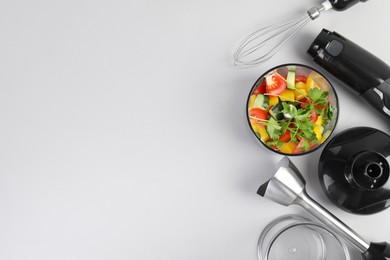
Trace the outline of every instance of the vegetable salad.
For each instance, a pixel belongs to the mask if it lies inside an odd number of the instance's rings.
[[[325,81],[326,87],[324,88],[317,83],[319,73],[308,71],[312,73],[298,73],[295,66],[288,66],[286,73],[282,73],[278,70],[274,70],[270,72],[264,77],[260,79],[252,91],[248,101],[248,116],[252,129],[257,136],[265,145],[274,150],[286,154],[298,154],[307,152],[324,142],[330,135],[333,130],[335,123],[335,115],[336,107],[331,101],[336,100],[334,96],[330,97],[329,89],[331,90],[330,84]]]

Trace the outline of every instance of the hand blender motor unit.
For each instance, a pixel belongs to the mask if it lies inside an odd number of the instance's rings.
[[[315,62],[332,74],[345,83],[364,100],[372,106],[381,114],[390,120],[390,67],[380,59],[341,35],[335,32],[330,32],[324,28],[311,45],[308,52],[314,59]]]

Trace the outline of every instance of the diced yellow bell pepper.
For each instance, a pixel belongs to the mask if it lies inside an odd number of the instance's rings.
[[[279,151],[283,153],[290,154],[292,154],[296,147],[297,147],[298,143],[297,142],[293,142],[289,141],[291,142],[284,142],[280,147]]]
[[[275,105],[279,102],[279,98],[276,96],[268,96],[269,98],[269,105],[270,107]]]
[[[248,108],[249,110],[253,108],[256,97],[256,95],[254,94],[250,96],[248,104]]]
[[[321,126],[322,124],[322,116],[321,115],[319,116],[318,117],[315,123],[316,126]]]
[[[269,136],[264,126],[256,124],[257,123],[251,123],[251,126],[254,132],[258,133],[260,135],[262,143],[263,142],[267,142],[269,140]]]
[[[317,140],[321,140],[322,136],[323,127],[320,126],[322,125],[316,125],[313,130],[314,134],[315,133]]]
[[[309,90],[313,88],[319,88],[319,87],[314,80],[310,77],[308,77],[306,83],[306,89]]]
[[[302,82],[296,82],[295,84],[295,88],[298,89],[306,89],[306,84]]]
[[[258,127],[258,124],[251,122],[250,124],[254,132],[259,132],[258,129],[259,125]]]
[[[259,126],[258,129],[258,131],[261,137],[261,141],[265,143],[266,142],[269,140],[269,136],[264,126]]]
[[[280,100],[285,101],[294,101],[295,95],[294,96],[294,91],[289,89],[286,89],[283,93],[279,95]]]
[[[295,91],[294,89],[295,98],[296,100],[300,100],[306,97],[307,97],[308,94],[306,89],[296,89]],[[303,82],[298,82],[301,83]]]

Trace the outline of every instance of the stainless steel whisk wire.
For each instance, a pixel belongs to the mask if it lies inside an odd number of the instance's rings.
[[[234,54],[234,64],[240,66],[255,66],[269,59],[285,45],[288,41],[291,38],[304,26],[312,19],[308,14],[303,14],[305,15],[300,15],[292,19],[279,24],[270,25],[255,31],[245,37],[239,44]],[[264,54],[253,59],[250,58],[256,55],[256,53],[259,49],[266,48],[267,46],[271,47],[268,52]],[[268,34],[268,36],[257,43],[255,41],[262,37]],[[280,40],[279,44],[274,44],[276,40]]]
[[[304,26],[311,20],[317,19],[322,11],[331,9],[332,7],[328,1],[324,1],[321,6],[311,8],[304,14],[283,22],[267,26],[257,30],[248,35],[240,42],[233,55],[234,61],[234,66],[253,67],[262,63],[269,59],[279,51],[288,41],[291,38]]]

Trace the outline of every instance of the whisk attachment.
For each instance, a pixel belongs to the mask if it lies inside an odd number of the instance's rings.
[[[311,8],[304,14],[278,24],[270,25],[255,31],[245,37],[239,44],[234,53],[234,63],[236,66],[253,67],[266,61],[278,52],[288,41],[291,38],[304,26],[311,20],[313,20],[319,17],[321,12],[332,8],[329,2],[325,1],[321,6]]]
[[[308,10],[307,12],[310,18],[313,20],[319,17],[322,10],[323,11],[325,9],[322,5],[320,8],[316,7],[314,7]]]

